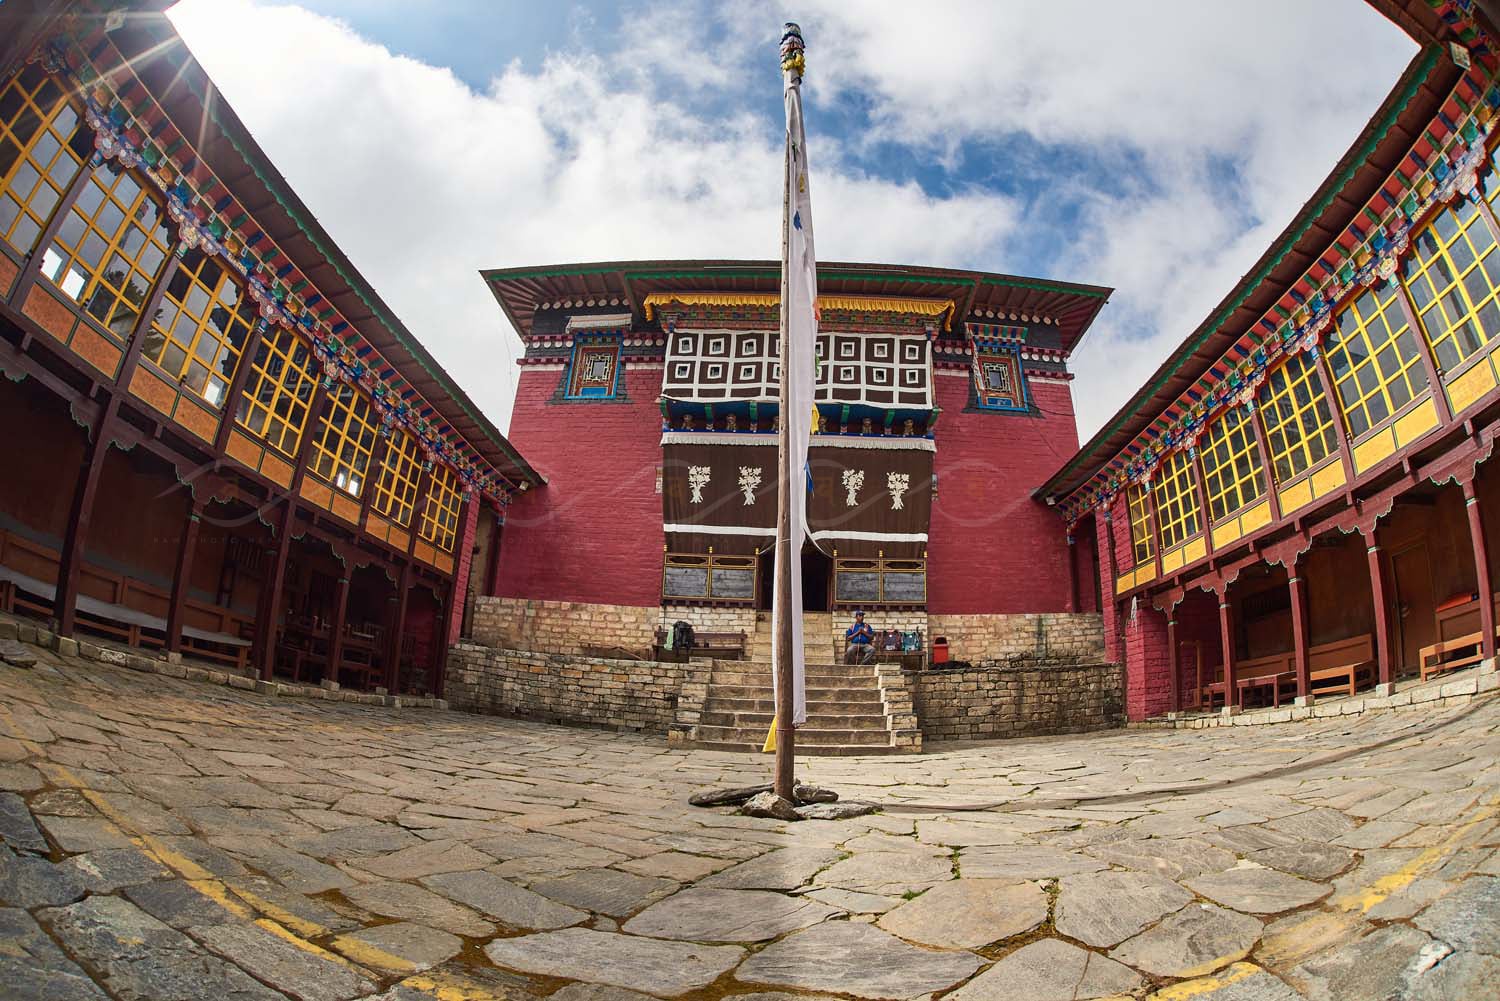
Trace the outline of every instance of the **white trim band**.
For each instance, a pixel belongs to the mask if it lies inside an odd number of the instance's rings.
[[[918,533],[888,533],[853,531],[833,529],[816,531],[809,533],[814,540],[820,540],[826,538],[860,541],[895,542],[928,542],[928,534],[924,532]]]
[[[754,527],[711,525],[699,525],[675,523],[666,523],[663,527],[664,533],[693,534],[765,536],[774,537],[777,531],[775,527]]]
[[[811,447],[900,450],[935,452],[935,443],[932,439],[916,437],[891,437],[828,435],[814,435],[810,441]],[[662,433],[660,444],[664,446],[696,444],[713,445],[743,445],[775,447],[777,435],[770,432],[718,432],[671,431]]]

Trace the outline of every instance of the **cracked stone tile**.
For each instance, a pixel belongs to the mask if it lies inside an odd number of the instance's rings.
[[[0,904],[30,910],[38,907],[66,905],[83,897],[88,888],[79,874],[63,865],[54,864],[46,859],[27,855],[18,855],[0,845]]]
[[[1464,880],[1453,890],[1430,905],[1412,920],[1415,925],[1458,950],[1466,950],[1500,956],[1500,877],[1477,876]]]
[[[1321,899],[1331,892],[1330,887],[1272,869],[1257,867],[1239,867],[1222,872],[1209,874],[1185,881],[1185,885],[1199,894],[1235,910],[1256,914],[1273,914],[1302,907]]]
[[[1048,896],[1037,883],[975,878],[966,878],[939,884],[881,916],[876,923],[880,928],[913,942],[948,949],[973,949],[1030,931],[1046,920],[1048,913]]]
[[[982,965],[979,957],[970,952],[938,951],[919,948],[871,925],[846,922],[826,922],[778,940],[740,964],[734,979],[747,984],[779,986],[809,991],[830,991],[862,998],[887,999],[910,999],[950,988],[971,976]]]
[[[1054,923],[1059,933],[1098,948],[1107,948],[1116,945],[1192,901],[1193,895],[1178,884],[1154,874],[1111,871],[1069,876],[1059,881]]]
[[[590,869],[559,878],[540,881],[531,887],[535,892],[564,904],[618,918],[627,917],[651,903],[677,891],[681,885],[671,880],[635,875],[611,869]]]
[[[491,857],[460,842],[450,841],[434,841],[419,844],[393,853],[357,859],[350,864],[376,875],[398,880],[413,879],[441,873],[481,869],[495,862]]]
[[[746,952],[736,945],[707,945],[659,940],[579,928],[571,928],[515,938],[499,939],[485,946],[485,953],[495,965],[525,973],[571,979],[643,991],[658,997],[675,997],[708,985],[739,964]]]
[[[305,1001],[346,1001],[369,994],[377,985],[357,969],[339,957],[304,942],[294,943],[255,924],[236,922],[192,927],[188,932],[207,947],[276,989]]]
[[[767,941],[825,920],[843,912],[815,900],[766,891],[704,888],[688,888],[647,907],[622,926],[625,933],[655,938],[705,942],[752,942]]]
[[[751,889],[792,890],[804,885],[817,873],[840,859],[843,853],[831,846],[813,848],[793,847],[783,848],[740,863],[700,881],[699,885],[709,887]]]
[[[85,972],[64,953],[30,915],[19,909],[0,907],[0,965],[0,983],[4,983],[6,995],[16,1001],[108,1001],[105,993],[96,986]]]
[[[1286,974],[1288,980],[1308,997],[1320,1001],[1367,1001],[1374,998],[1404,997],[1403,991],[1415,959],[1432,940],[1420,930],[1399,925],[1389,925],[1354,941],[1320,953]]]
[[[139,849],[138,848],[104,849],[73,856],[60,863],[58,867],[74,871],[90,893],[114,893],[121,888],[160,879],[170,878],[175,874],[155,858]]]
[[[343,891],[344,897],[357,906],[376,914],[409,921],[473,938],[486,938],[495,933],[495,927],[468,908],[455,903],[446,897],[412,884],[396,882],[381,882],[349,887]]]
[[[1048,938],[1029,944],[1015,951],[949,996],[954,1001],[1009,1001],[1023,998],[1027,1001],[1078,1001],[1129,994],[1144,982],[1140,975],[1126,966],[1059,940]]]
[[[1256,918],[1210,904],[1200,904],[1186,907],[1168,916],[1155,926],[1123,943],[1110,952],[1110,958],[1155,976],[1193,977],[1211,973],[1245,957],[1260,938],[1263,924]]]

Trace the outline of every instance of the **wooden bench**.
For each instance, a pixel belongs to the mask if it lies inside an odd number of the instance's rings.
[[[1290,684],[1295,688],[1295,653],[1290,650],[1281,653],[1235,662],[1235,672],[1238,704],[1243,706],[1247,693],[1269,688],[1273,706],[1279,707],[1282,686]]]
[[[1422,647],[1419,652],[1419,673],[1421,681],[1425,682],[1437,674],[1460,669],[1479,663],[1483,658],[1483,632],[1478,631],[1465,635],[1455,637]]]
[[[1344,694],[1352,696],[1358,686],[1369,681],[1375,667],[1373,638],[1368,633],[1314,646],[1309,649],[1309,694],[1316,696]]]
[[[166,619],[171,596],[140,581],[86,563],[82,566],[75,610],[80,628],[120,640],[129,646],[158,649],[165,645]],[[49,546],[0,530],[0,608],[7,612],[21,610],[43,619],[52,616],[60,558]],[[192,655],[245,669],[250,647],[251,620],[214,605],[189,599],[185,603],[182,647]]]
[[[669,645],[670,633],[666,628],[658,628],[655,633],[654,656],[656,660],[683,660],[693,656],[740,660],[745,658],[747,636],[746,632],[720,632],[694,631],[691,650],[684,657],[684,652],[673,648]]]

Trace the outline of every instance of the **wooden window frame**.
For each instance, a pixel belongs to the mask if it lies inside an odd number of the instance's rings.
[[[759,562],[755,556],[721,554],[681,553],[667,552],[664,559],[660,589],[663,600],[687,604],[729,604],[750,606],[755,603],[760,589]],[[668,593],[669,568],[683,566],[693,567],[702,566],[706,571],[706,593],[694,595]],[[751,593],[747,596],[721,595],[715,594],[713,585],[714,573],[718,569],[742,571],[748,569],[752,571],[752,582]]]
[[[1334,410],[1324,390],[1316,361],[1304,351],[1291,356],[1269,373],[1257,396],[1257,409],[1265,435],[1272,476],[1278,487],[1283,487],[1322,465],[1328,458],[1339,456],[1338,436],[1343,432],[1334,416]],[[1321,442],[1325,450],[1323,455],[1315,457],[1309,443],[1315,440]],[[1298,387],[1306,387],[1307,402],[1298,402],[1297,393]],[[1295,377],[1288,373],[1294,363],[1301,368]],[[1284,461],[1289,471],[1283,478],[1279,467]],[[1294,430],[1298,438],[1293,442],[1288,430]],[[1267,419],[1267,414],[1276,415],[1275,424]],[[1291,413],[1282,414],[1282,402]],[[1279,375],[1281,384],[1278,388],[1274,383]]]
[[[1185,448],[1171,453],[1159,464],[1152,488],[1158,523],[1161,551],[1166,552],[1203,532],[1202,505],[1198,496],[1194,468],[1194,460]]]
[[[1352,440],[1359,441],[1379,431],[1427,397],[1432,388],[1420,346],[1416,342],[1421,333],[1413,329],[1400,300],[1405,293],[1400,284],[1392,281],[1385,289],[1371,288],[1355,296],[1334,315],[1332,331],[1325,337],[1323,351],[1328,360],[1334,391],[1345,428]],[[1378,362],[1386,348],[1391,349],[1391,358],[1400,362],[1400,367],[1387,374]],[[1406,382],[1408,398],[1397,404],[1389,389],[1399,380]],[[1387,411],[1379,420],[1370,420],[1369,403],[1378,397]],[[1347,348],[1357,338],[1366,353],[1356,362]],[[1373,371],[1375,382],[1371,387],[1359,387],[1361,371]],[[1410,357],[1402,358],[1401,337],[1402,333],[1411,335]],[[1345,398],[1345,384],[1354,385],[1360,395],[1351,403]],[[1366,319],[1361,305],[1372,300],[1378,308]],[[1378,318],[1385,328],[1384,333],[1374,330],[1380,339],[1371,336],[1371,324]],[[1353,330],[1346,332],[1339,325],[1344,316],[1352,317]],[[1356,412],[1367,426],[1355,432]],[[1342,375],[1337,369],[1341,356],[1347,368]],[[1421,383],[1413,385],[1412,372],[1420,373]]]
[[[432,544],[445,553],[452,553],[456,541],[458,530],[458,514],[462,497],[456,474],[445,465],[438,463],[432,468],[428,491],[418,532],[420,538]]]
[[[618,338],[600,339],[589,339],[580,337],[573,346],[566,372],[564,398],[570,400],[612,400],[617,398],[621,381],[622,357],[621,344]],[[580,368],[583,356],[591,353],[609,353],[611,357],[609,384],[607,388],[595,386],[592,380],[585,386]]]
[[[369,398],[355,386],[340,381],[328,394],[328,404],[324,407],[319,428],[315,434],[309,470],[318,478],[351,497],[359,498],[369,479],[369,471],[378,434],[377,422],[372,420],[373,410]]]
[[[257,307],[240,280],[219,258],[191,249],[167,282],[159,306],[143,330],[142,356],[215,409],[221,409],[227,400],[242,353],[257,321]],[[176,365],[164,365],[164,359],[173,345],[183,354]],[[191,303],[196,295],[207,299],[200,315],[193,314]],[[212,287],[203,280],[204,271],[213,266],[219,273]],[[215,329],[219,312],[225,313],[226,330]],[[206,390],[215,383],[221,386],[217,401]],[[185,294],[179,295],[173,287],[186,282]],[[211,355],[207,360],[199,353],[210,344]],[[204,370],[202,376],[194,379],[194,367]],[[232,290],[233,301],[226,299]]]
[[[1139,566],[1151,561],[1155,555],[1148,484],[1131,484],[1127,490],[1127,510],[1129,518],[1134,565]]]
[[[0,101],[13,92],[19,97],[20,105],[12,119],[0,120],[0,144],[9,143],[16,149],[16,160],[0,177],[0,208],[9,203],[15,207],[15,215],[8,223],[0,221],[0,238],[21,256],[31,253],[71,185],[93,154],[93,136],[79,108],[68,99],[66,89],[60,81],[34,66],[22,70],[0,89]],[[28,111],[35,117],[35,131],[24,140],[16,133],[17,124]],[[37,98],[48,85],[57,93],[50,110],[44,110]],[[43,165],[37,158],[39,145],[49,137],[56,145]],[[35,176],[29,180],[30,190],[23,193],[15,189],[18,178],[28,166]],[[23,244],[14,239],[23,220],[28,221],[33,231]],[[64,134],[59,131],[59,123],[65,114],[70,116],[71,126]],[[51,193],[50,202],[43,206],[36,201],[44,190]],[[27,79],[35,76],[35,85],[27,85]],[[81,142],[85,148],[82,152],[74,145]]]
[[[1244,508],[1261,500],[1266,494],[1266,483],[1252,418],[1240,406],[1229,406],[1207,426],[1198,450],[1199,460],[1203,465],[1204,486],[1210,522],[1216,524],[1229,518]],[[1241,461],[1248,461],[1248,467],[1241,471]]]
[[[1412,237],[1410,254],[1403,263],[1402,281],[1411,297],[1412,309],[1432,350],[1439,373],[1446,381],[1492,351],[1500,332],[1500,245],[1483,204],[1465,201],[1443,207]],[[1480,342],[1471,348],[1461,343],[1457,331],[1466,324]],[[1471,235],[1477,224],[1489,244],[1482,252],[1476,253]],[[1476,300],[1470,279],[1477,277],[1484,287],[1483,295]],[[1460,271],[1454,248],[1470,257],[1469,263]],[[1441,222],[1452,219],[1453,233],[1445,237],[1438,227]],[[1434,276],[1441,268],[1449,278],[1440,289]],[[1423,261],[1424,241],[1429,241],[1428,257]],[[1445,363],[1445,350],[1452,355]]]
[[[835,557],[831,581],[830,607],[838,609],[865,608],[903,608],[910,609],[925,608],[928,595],[926,558],[903,559],[891,557]],[[874,599],[845,600],[839,598],[838,584],[840,575],[847,573],[875,573],[879,579],[878,597]],[[922,582],[922,595],[920,599],[901,600],[886,598],[886,578],[893,574],[920,575]]]
[[[404,431],[397,429],[392,431],[385,457],[374,479],[373,507],[376,513],[403,528],[409,527],[414,513],[421,470],[416,439]]]
[[[313,373],[316,361],[311,345],[293,330],[278,326],[265,331],[250,363],[251,367],[236,408],[236,424],[295,462],[318,380]],[[274,424],[280,426],[274,440],[267,430]],[[252,422],[257,414],[263,415],[259,429]],[[276,412],[285,405],[285,413]]]
[[[107,331],[123,341],[128,340],[170,254],[172,237],[164,206],[150,183],[134,170],[121,167],[116,161],[106,161],[93,170],[47,248],[41,252],[41,274]],[[102,245],[96,265],[90,265],[83,255],[93,240]],[[116,263],[124,263],[126,275],[118,285],[109,279]],[[111,208],[121,216],[109,232],[101,222]],[[72,237],[66,233],[74,217],[82,222],[82,233]],[[140,300],[136,302],[129,297],[133,279],[140,279]],[[117,196],[127,181],[134,190],[127,201]],[[144,236],[133,251],[127,242],[132,232]],[[139,216],[148,211],[153,214],[144,227]],[[95,307],[103,302],[107,314],[101,317]],[[145,265],[154,252],[157,259],[153,268]]]

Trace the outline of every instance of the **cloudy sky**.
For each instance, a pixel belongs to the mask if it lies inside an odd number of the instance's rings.
[[[525,0],[182,0],[170,17],[265,149],[365,276],[503,430],[509,423],[520,343],[476,273],[481,268],[632,258],[775,258],[779,237],[782,118],[776,51],[783,19],[799,19],[809,46],[806,110],[818,246],[823,259],[967,267],[1113,286],[1117,290],[1074,359],[1080,438],[1092,434],[1245,272],[1335,164],[1416,52],[1412,41],[1359,0],[1113,0],[897,3],[883,0],[799,0],[794,9],[777,3],[538,3]]]

